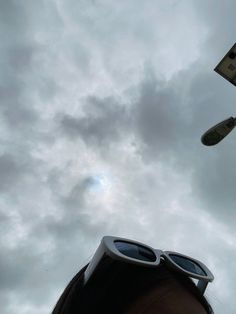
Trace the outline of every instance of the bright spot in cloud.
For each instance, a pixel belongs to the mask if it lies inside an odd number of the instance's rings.
[[[91,182],[89,188],[90,191],[96,194],[101,194],[106,193],[111,191],[112,185],[111,179],[108,175],[102,174],[98,174],[100,175],[95,175],[95,176],[91,178]]]

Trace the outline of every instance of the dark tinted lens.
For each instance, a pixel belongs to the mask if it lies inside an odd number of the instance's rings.
[[[185,270],[192,273],[199,275],[205,276],[207,275],[203,269],[196,263],[188,259],[177,255],[171,254],[169,254],[169,257],[178,265]]]
[[[132,243],[120,241],[115,241],[115,245],[119,252],[125,255],[126,256],[139,260],[144,261],[155,262],[156,258],[155,254],[149,249],[143,246],[134,244]]]

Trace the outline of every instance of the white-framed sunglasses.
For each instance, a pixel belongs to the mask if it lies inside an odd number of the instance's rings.
[[[111,236],[104,236],[101,241],[101,242],[89,264],[84,274],[84,284],[86,285],[88,281],[92,278],[104,257],[110,257],[111,260],[115,260],[146,267],[158,267],[161,261],[165,262],[166,266],[174,271],[179,272],[191,278],[194,278],[198,280],[197,286],[202,294],[204,294],[208,283],[213,281],[214,277],[210,270],[200,261],[188,256],[176,252],[168,251],[163,251],[159,249],[155,249],[145,244],[132,240],[124,238]]]

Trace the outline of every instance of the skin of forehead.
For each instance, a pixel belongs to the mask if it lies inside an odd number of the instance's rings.
[[[175,279],[173,279],[166,284],[162,286],[157,286],[140,297],[132,304],[130,306],[124,314],[208,314],[204,308],[198,300],[184,287]]]

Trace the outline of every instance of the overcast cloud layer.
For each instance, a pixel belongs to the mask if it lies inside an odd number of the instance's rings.
[[[122,1],[92,0],[16,1],[0,1],[0,63],[0,233],[0,312],[5,314],[45,314],[50,312],[69,280],[91,258],[103,235],[115,235],[135,239],[161,249],[176,250],[199,259],[206,263],[215,275],[215,281],[209,285],[206,294],[216,313],[234,314],[236,306],[234,294],[236,287],[236,232],[235,225],[236,135],[232,133],[219,145],[209,148],[201,144],[200,137],[206,129],[227,117],[236,115],[236,88],[213,71],[215,66],[235,41],[235,1],[180,1],[174,0],[142,1],[132,0]]]

